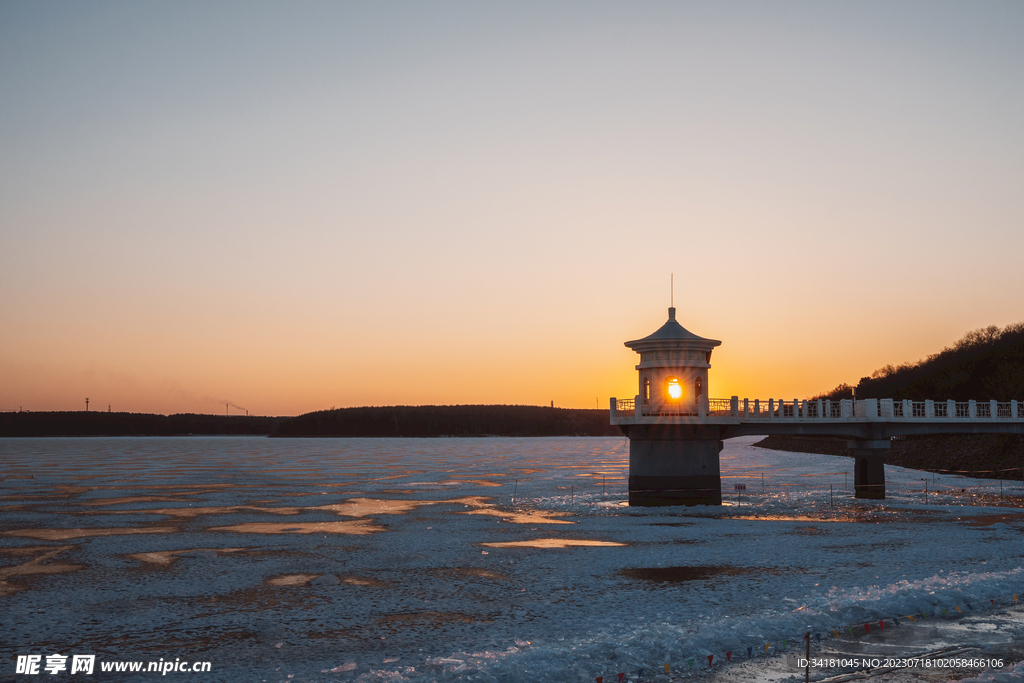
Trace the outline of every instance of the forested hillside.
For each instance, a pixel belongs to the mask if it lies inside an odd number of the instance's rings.
[[[1001,329],[995,326],[969,332],[953,345],[915,363],[905,363],[897,366],[887,365],[874,371],[871,376],[862,378],[856,385],[856,398],[887,398],[921,400],[925,399],[966,401],[970,399],[1008,401],[1013,399],[1024,400],[1024,322]],[[853,387],[845,383],[816,398],[851,398]]]

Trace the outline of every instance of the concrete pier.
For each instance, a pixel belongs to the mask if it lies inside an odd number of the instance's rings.
[[[873,499],[885,499],[884,455],[890,446],[890,440],[856,440],[847,442],[847,447],[854,460],[854,481],[856,498]]]
[[[723,447],[717,429],[691,425],[665,424],[661,425],[634,425],[629,427],[627,433],[630,440],[629,487],[629,505],[634,506],[697,505],[722,505],[719,455]]]

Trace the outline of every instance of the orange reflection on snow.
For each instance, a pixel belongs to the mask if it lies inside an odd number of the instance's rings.
[[[169,565],[177,559],[179,555],[199,552],[232,553],[245,551],[249,548],[198,548],[196,549],[190,549],[170,551],[162,551],[128,554],[127,557],[140,562],[165,566]]]
[[[515,548],[519,547],[536,548],[559,548],[582,547],[623,547],[628,545],[624,543],[573,539],[542,538],[523,541],[501,542],[482,543],[481,545],[494,548]]]
[[[265,584],[276,586],[295,586],[308,584],[312,580],[318,577],[318,574],[288,574],[277,576],[266,580]]]
[[[563,513],[537,511],[525,512],[504,511],[491,507],[486,507],[467,511],[461,514],[470,514],[487,515],[501,518],[505,521],[522,524],[573,524],[576,522],[554,518],[558,515]]]
[[[207,528],[207,531],[217,532],[256,533],[267,534],[290,533],[300,533],[305,534],[322,533],[358,535],[366,535],[387,530],[371,521],[360,519],[361,520],[326,522],[297,522],[293,523],[249,522],[228,526]]]
[[[7,579],[11,577],[38,574],[51,574],[62,573],[82,569],[82,565],[56,563],[42,564],[57,555],[75,547],[74,545],[57,547],[42,547],[3,549],[4,554],[16,556],[37,555],[27,561],[11,567],[0,568],[0,597],[6,596],[24,588],[24,586],[8,583]]]
[[[316,510],[328,510],[344,516],[355,517],[365,517],[378,514],[404,514],[426,505],[434,504],[439,501],[426,501],[387,499],[352,498],[342,503],[306,508]]]
[[[172,533],[178,531],[175,527],[125,527],[121,528],[85,528],[63,529],[23,529],[3,532],[4,535],[32,538],[51,541],[56,540],[64,540],[83,537],[140,534],[159,533]]]

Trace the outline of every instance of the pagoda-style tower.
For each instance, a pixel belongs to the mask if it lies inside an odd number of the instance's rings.
[[[663,326],[650,335],[639,340],[625,342],[625,345],[641,355],[640,363],[636,367],[639,373],[639,395],[645,413],[661,415],[698,415],[702,404],[706,409],[707,403],[708,372],[712,350],[722,342],[700,337],[683,328],[675,319],[676,309],[668,308],[670,318]]]
[[[675,307],[668,309],[669,320],[651,335],[624,344],[641,355],[637,366],[639,383],[636,414],[645,418],[641,424],[620,425],[630,440],[629,505],[674,505],[721,504],[719,453],[723,447],[718,427],[703,424],[702,418],[708,413],[708,373],[712,351],[722,342],[697,336],[684,328],[675,320]]]

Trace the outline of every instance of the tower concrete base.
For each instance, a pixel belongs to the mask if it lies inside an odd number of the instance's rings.
[[[627,435],[630,440],[629,506],[704,505],[722,505],[719,453],[723,446],[717,430],[699,426],[671,425],[633,425],[628,427]]]
[[[867,499],[885,499],[884,455],[890,446],[890,442],[886,440],[875,440],[869,441],[859,440],[847,442],[847,447],[854,460],[854,471],[855,497]]]

